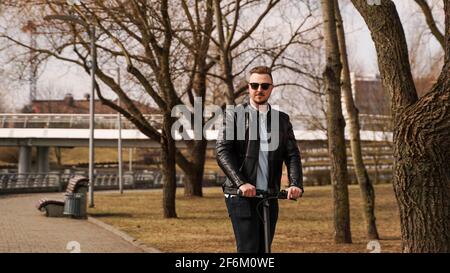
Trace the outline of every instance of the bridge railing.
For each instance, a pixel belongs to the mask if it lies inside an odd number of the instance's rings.
[[[0,128],[61,128],[84,129],[89,128],[89,124],[90,118],[89,114],[0,114]],[[118,122],[117,115],[113,114],[95,114],[95,126],[99,129],[118,129]],[[151,115],[143,115],[151,125],[156,126],[160,125],[162,122],[162,115],[156,114]],[[134,124],[125,118],[121,118],[122,129],[135,129]]]
[[[90,118],[89,114],[8,114],[0,114],[0,128],[62,128],[85,129],[89,128],[89,122]],[[390,116],[360,114],[360,122],[362,130],[381,131],[388,131],[391,126],[391,120]],[[319,117],[311,115],[292,115],[291,119],[294,129],[320,130],[321,128],[325,128],[326,121],[323,117]],[[116,114],[95,114],[95,127],[99,129],[118,129],[118,120]],[[162,123],[162,114],[143,115],[152,126],[160,128]],[[121,119],[123,129],[136,129],[133,123],[125,118]],[[215,124],[215,128],[219,128],[221,121],[217,120]]]
[[[78,171],[73,173],[61,173],[57,172],[41,173],[0,173],[0,193],[25,192],[65,191],[70,177],[75,174],[79,174],[87,176],[86,172]],[[141,171],[139,172],[125,172],[123,176],[123,187],[127,189],[162,188],[162,173],[158,171]],[[105,190],[118,189],[119,185],[119,178],[117,173],[109,172],[95,174],[94,186],[95,190]],[[205,175],[205,181],[209,185],[218,185],[222,182],[223,178],[219,175],[215,173],[207,173]],[[182,186],[185,178],[184,174],[177,174],[176,179],[177,186]]]

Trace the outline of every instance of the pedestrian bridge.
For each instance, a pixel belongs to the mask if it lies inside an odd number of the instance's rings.
[[[87,147],[89,140],[89,115],[85,114],[0,114],[0,146],[35,146],[80,147]],[[117,115],[107,115],[104,114],[95,116],[95,129],[94,134],[95,146],[100,147],[116,147],[119,136],[118,121]],[[121,135],[123,147],[160,147],[159,143],[150,139],[132,125],[134,124],[123,118],[121,120]],[[306,121],[305,116],[302,116],[298,119],[292,119],[296,141],[326,140],[327,136],[326,131],[322,130],[307,129],[312,126],[305,125]],[[393,135],[384,131],[362,130],[360,138],[364,141],[390,141]],[[218,133],[219,124],[216,123],[211,130],[207,130],[203,136],[208,140],[209,146],[213,146],[217,137]],[[146,117],[149,123],[157,127],[161,124],[162,115],[147,115]],[[373,116],[362,116],[362,121],[367,120],[372,123],[376,122],[382,124],[386,121],[387,117]],[[186,145],[186,141],[182,140],[181,136],[177,133],[176,138],[178,147],[182,147]],[[192,135],[192,130],[187,130],[188,134]],[[348,132],[346,132],[346,137],[348,140]]]
[[[31,169],[31,147],[37,147],[37,173],[48,173],[48,163],[49,147],[89,147],[89,114],[0,114],[0,146],[14,146],[19,147],[19,163],[18,173],[29,173]],[[123,148],[137,147],[158,148],[160,143],[149,138],[141,132],[128,120],[121,118],[120,127],[118,115],[95,114],[94,146],[99,147],[117,147],[120,131]],[[325,130],[312,129],[310,120],[323,125],[326,121],[310,116],[291,116],[295,136],[298,142],[324,141],[328,138]],[[361,128],[372,128],[372,130],[361,130],[361,140],[372,142],[390,142],[392,138],[392,133],[381,130],[375,128],[385,128],[390,118],[385,116],[377,116],[361,115]],[[219,132],[220,120],[209,130],[205,131],[204,136],[208,142],[208,147],[213,147]],[[160,128],[162,115],[143,115],[155,128]],[[188,146],[188,141],[183,140],[177,132],[176,138],[176,145],[181,148]],[[188,134],[192,135],[192,130],[187,130]],[[348,131],[346,131],[346,139],[349,139]]]

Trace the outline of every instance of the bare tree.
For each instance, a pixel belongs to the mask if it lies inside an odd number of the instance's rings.
[[[431,48],[430,46],[428,33],[430,32],[430,26],[422,27],[420,20],[412,20],[412,25],[409,27],[413,30],[410,34],[407,40],[409,58],[411,70],[419,98],[422,97],[426,92],[430,91],[430,88],[434,82],[438,79],[444,59],[444,48],[440,49]]]
[[[223,84],[223,104],[238,103],[246,98],[247,83],[245,73],[252,64],[263,64],[269,66],[277,79],[275,83],[279,94],[289,88],[296,92],[315,92],[308,82],[316,75],[312,71],[316,66],[312,64],[306,65],[309,60],[299,62],[297,58],[300,54],[308,54],[311,49],[316,50],[320,41],[320,34],[316,33],[321,22],[314,17],[315,5],[314,1],[304,0],[296,2],[284,2],[276,0],[261,1],[248,0],[244,1],[214,1],[216,29],[212,41],[214,45],[213,50],[217,55],[216,60],[219,65],[210,74],[210,80],[218,84],[217,80]],[[267,27],[264,23],[275,20],[280,21],[278,25]],[[289,107],[287,102],[283,101],[283,106]],[[260,11],[255,18],[255,10]],[[277,13],[285,15],[278,17]]]
[[[207,93],[207,77],[208,71],[217,63],[214,61],[208,61],[208,55],[211,42],[210,39],[213,29],[213,11],[212,0],[202,1],[197,0],[193,1],[182,0],[181,5],[185,15],[188,20],[189,27],[182,33],[175,32],[175,37],[189,50],[193,64],[186,68],[189,77],[184,88],[184,93],[188,98],[188,103],[194,108],[195,97],[201,97],[202,128],[206,121],[203,117],[206,97]],[[178,163],[186,173],[187,179],[185,186],[185,196],[202,196],[202,186],[207,142],[206,138],[200,136],[189,142],[187,146],[189,161],[179,161]],[[194,119],[190,121],[193,127]],[[202,6],[205,11],[201,11]]]
[[[216,31],[218,38],[213,40],[217,48],[218,54],[218,59],[220,63],[220,76],[217,76],[223,81],[226,86],[225,98],[226,104],[230,105],[235,104],[235,100],[243,94],[247,90],[245,84],[241,84],[237,91],[235,87],[235,79],[240,73],[236,73],[233,63],[235,58],[233,56],[238,47],[248,40],[271,10],[281,1],[279,0],[270,0],[267,4],[262,12],[258,16],[251,26],[245,31],[238,32],[242,17],[241,13],[244,8],[249,5],[254,5],[254,1],[250,0],[244,1],[235,1],[224,3],[226,6],[221,6],[222,1],[218,0],[214,0],[214,11],[215,15]],[[230,22],[227,17],[233,15],[233,20]],[[245,68],[252,63],[253,62],[246,62]],[[246,70],[242,68],[241,73]]]
[[[220,0],[214,0],[214,11],[217,35],[218,37],[218,41],[216,41],[217,48],[219,55],[219,59],[223,77],[223,79],[227,89],[226,94],[226,102],[228,105],[235,104],[235,97],[236,97],[234,85],[233,68],[233,60],[230,52],[248,38],[257,27],[261,21],[279,0],[275,0],[275,2],[270,1],[265,10],[248,32],[244,33],[237,41],[233,43],[233,40],[236,33],[240,16],[240,10],[242,7],[241,1],[236,1],[234,8],[234,19],[231,28],[223,13],[223,8]]]
[[[436,84],[432,87],[431,91],[419,99],[415,87],[409,62],[407,46],[404,31],[395,6],[393,2],[388,0],[381,1],[381,5],[369,6],[365,0],[352,0],[354,5],[363,17],[371,32],[376,47],[383,86],[389,93],[393,118],[394,142],[394,188],[400,210],[400,214],[403,252],[450,252],[450,172],[450,163],[448,159],[450,155],[450,78],[447,73],[450,69],[450,5],[449,1],[444,1],[445,21],[445,52],[444,65]]]
[[[176,175],[175,168],[175,160],[183,162],[187,160],[175,147],[175,143],[171,135],[171,127],[175,120],[171,115],[171,110],[174,106],[182,103],[175,87],[176,73],[183,58],[175,58],[182,50],[173,38],[173,30],[169,12],[173,12],[173,6],[169,10],[168,1],[163,0],[152,4],[142,1],[112,1],[107,3],[103,1],[92,1],[86,4],[82,3],[72,8],[59,1],[10,1],[11,7],[26,10],[33,10],[36,25],[42,29],[46,28],[48,32],[44,36],[48,42],[35,49],[12,36],[3,34],[2,37],[16,44],[36,52],[35,56],[45,58],[51,57],[80,66],[90,74],[89,55],[89,29],[72,23],[51,22],[47,23],[42,21],[42,17],[49,14],[64,14],[68,10],[85,22],[86,25],[95,24],[100,33],[96,37],[99,59],[99,67],[96,71],[96,76],[104,85],[109,87],[121,99],[122,107],[104,96],[99,83],[96,84],[97,95],[104,104],[121,113],[134,124],[137,128],[154,141],[161,143],[164,182],[163,204],[165,217],[176,217],[175,206]],[[108,74],[108,67],[117,65],[110,62],[118,58],[122,59],[127,71],[159,108],[163,116],[163,121],[161,133],[151,125],[136,106],[126,90],[115,81],[115,76]],[[64,53],[71,48],[72,54]]]
[[[348,191],[348,181],[346,147],[344,132],[345,124],[341,106],[341,95],[340,78],[342,67],[340,56],[335,17],[335,4],[334,0],[321,0],[324,25],[324,33],[326,61],[326,66],[324,70],[323,75],[328,103],[327,106],[327,124],[328,146],[331,168],[331,180],[333,192],[334,208],[334,221],[335,235],[334,239],[336,243],[351,243],[350,217],[350,213]]]
[[[174,148],[169,129],[174,122],[173,118],[169,118],[170,111],[174,105],[184,104],[193,106],[194,97],[206,97],[207,85],[215,79],[227,78],[209,72],[216,64],[220,63],[220,53],[217,49],[219,44],[212,34],[217,28],[213,21],[214,6],[212,1],[189,0],[174,3],[166,1],[156,1],[150,5],[147,1],[88,1],[72,8],[63,2],[36,0],[31,1],[7,0],[7,4],[18,12],[27,11],[28,17],[32,19],[41,33],[37,48],[33,48],[13,34],[4,33],[1,37],[27,50],[33,50],[37,59],[53,58],[82,67],[86,72],[90,73],[89,58],[89,29],[71,23],[51,22],[43,22],[42,17],[49,14],[68,14],[77,16],[88,24],[93,23],[97,28],[97,43],[99,68],[96,72],[97,80],[97,94],[101,101],[113,109],[120,112],[148,137],[163,144],[163,162],[170,164],[163,168],[166,175],[163,206],[170,208],[164,213],[168,217],[175,216],[175,171],[171,165],[173,148],[177,165],[186,173],[185,194],[201,196],[206,139],[189,141],[185,152]],[[264,6],[255,0],[242,1],[225,3],[221,6],[225,33],[234,28],[235,34],[227,38],[230,44],[227,50],[233,53],[231,58],[238,58],[243,55],[238,50],[257,28],[268,11],[264,9],[263,13],[248,30],[242,30],[245,17],[241,14],[246,8]],[[142,90],[140,96],[159,108],[164,117],[162,133],[145,119],[132,98],[131,88]],[[114,72],[117,64],[124,66],[128,73],[125,77],[134,83],[133,87],[116,83]],[[232,79],[236,81],[239,76],[252,61],[248,61],[237,68],[232,68]],[[106,86],[121,99],[121,107],[105,95]],[[279,45],[278,56],[282,56],[283,51],[292,41]],[[255,52],[257,56],[261,55],[254,47],[243,51],[250,55]],[[236,93],[243,94],[246,88],[239,87]],[[230,24],[229,18],[236,16]],[[275,4],[270,1],[268,8]]]
[[[364,213],[364,217],[366,222],[367,237],[370,239],[378,239],[379,237],[376,225],[375,216],[375,194],[373,186],[370,180],[365,166],[363,160],[360,133],[360,127],[358,110],[353,99],[349,65],[346,44],[344,27],[338,1],[334,0],[337,34],[338,41],[342,66],[342,73],[341,77],[342,83],[342,88],[345,105],[350,125],[350,143],[353,163],[356,177],[360,187]]]
[[[445,38],[444,36],[437,26],[431,9],[429,5],[428,4],[427,0],[414,0],[421,9],[426,20],[427,26],[428,24],[429,29],[433,35],[437,40],[444,49],[445,47]]]

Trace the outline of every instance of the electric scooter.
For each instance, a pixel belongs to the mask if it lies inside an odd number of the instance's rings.
[[[265,253],[271,253],[270,240],[270,228],[269,199],[287,199],[288,192],[286,190],[282,190],[275,194],[270,194],[266,191],[256,190],[256,194],[254,198],[261,198],[262,200],[258,202],[256,209],[259,217],[263,222],[264,229],[264,233]],[[227,194],[243,197],[243,194],[241,190],[237,189],[237,191],[233,193],[229,193]],[[259,208],[262,203],[263,207],[263,217],[261,217],[259,212]],[[297,201],[297,199],[291,199],[289,200]]]

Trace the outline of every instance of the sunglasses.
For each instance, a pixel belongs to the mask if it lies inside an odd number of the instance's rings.
[[[249,86],[254,90],[258,90],[260,85],[261,87],[261,89],[264,90],[264,91],[269,89],[272,84],[270,83],[260,83],[262,84],[256,83],[249,83]]]

